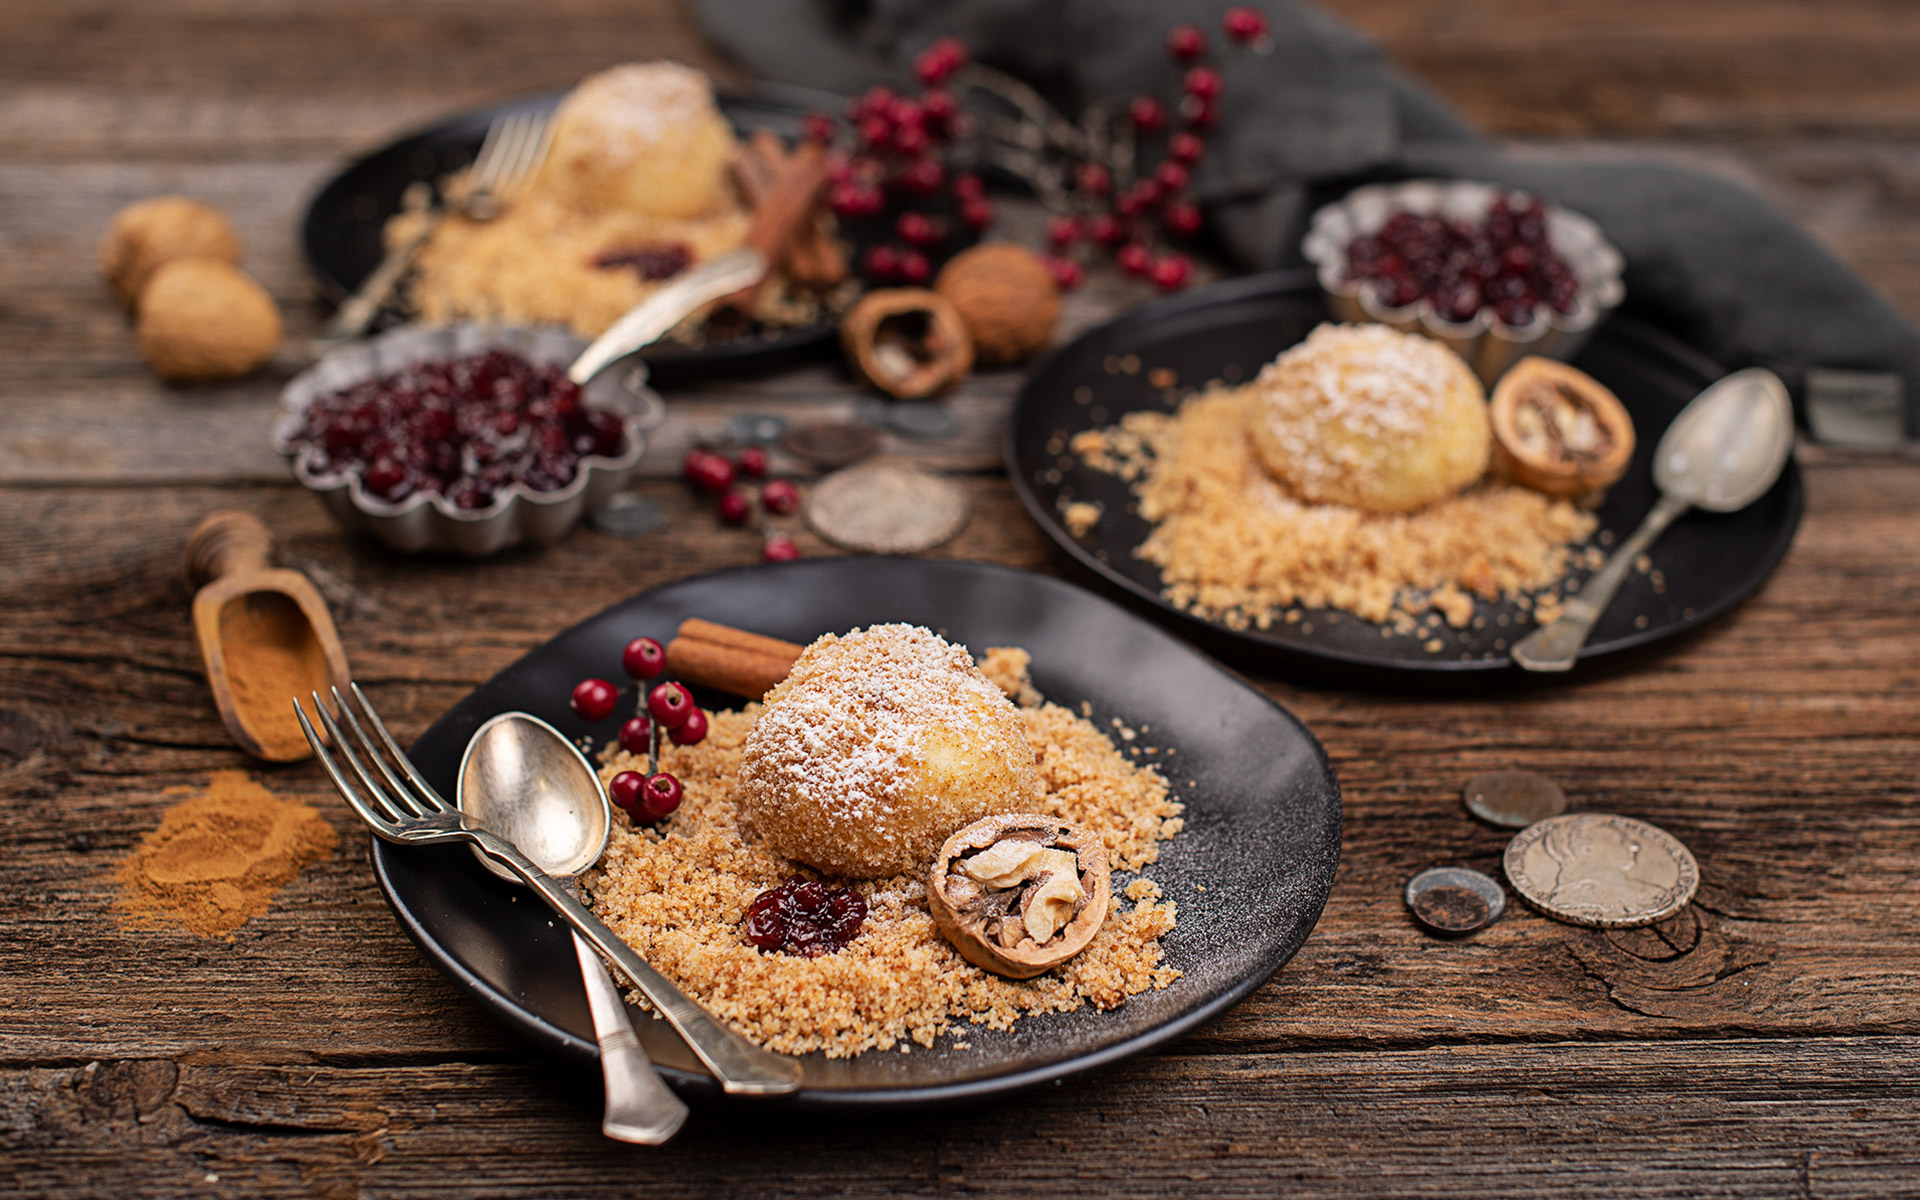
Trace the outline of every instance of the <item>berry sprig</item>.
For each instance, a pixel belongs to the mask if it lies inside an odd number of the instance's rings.
[[[1188,284],[1193,266],[1185,248],[1205,231],[1205,217],[1190,193],[1192,173],[1219,122],[1223,80],[1204,30],[1181,24],[1167,34],[1166,49],[1173,65],[1164,94],[1147,93],[1094,103],[1077,124],[1057,112],[1030,85],[971,60],[962,42],[942,37],[919,54],[913,66],[923,90],[915,96],[877,85],[849,104],[844,124],[822,113],[807,118],[805,136],[843,144],[831,175],[830,204],[843,220],[882,223],[888,234],[863,254],[860,270],[871,283],[921,285],[931,278],[936,262],[963,230],[983,230],[994,218],[978,169],[990,166],[1022,178],[1057,215],[1047,231],[1049,271],[1063,288],[1077,287],[1093,254],[1110,254],[1122,270],[1172,292]],[[1267,18],[1255,8],[1230,8],[1221,21],[1226,53],[1265,53],[1270,47]]]
[[[693,745],[705,740],[711,723],[683,683],[664,680],[645,692],[643,685],[666,672],[666,649],[657,639],[642,637],[629,641],[622,654],[622,670],[634,680],[633,689],[639,701],[635,715],[623,722],[616,736],[617,745],[629,754],[646,756],[647,772],[621,771],[608,784],[609,799],[637,824],[657,824],[676,811],[683,797],[683,786],[676,776],[659,769],[660,740],[663,734],[676,745]],[[623,690],[603,678],[588,678],[575,685],[569,702],[575,714],[595,724],[612,716]]]
[[[798,510],[801,492],[792,480],[781,478],[767,479],[768,461],[765,449],[749,445],[730,457],[716,450],[700,446],[688,452],[683,462],[683,475],[696,490],[715,496],[718,517],[727,525],[744,526],[754,519],[756,498],[760,511],[771,516],[788,516]],[[802,556],[793,538],[762,520],[762,560],[769,562],[791,561]]]

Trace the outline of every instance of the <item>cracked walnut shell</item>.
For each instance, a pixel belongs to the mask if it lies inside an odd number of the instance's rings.
[[[841,321],[841,339],[848,358],[860,376],[896,399],[920,399],[952,388],[971,371],[974,348],[959,313],[943,297],[928,289],[902,288],[869,291]]]
[[[1109,870],[1104,845],[1092,832],[1057,818],[1027,812],[985,817],[950,836],[936,857],[929,878],[929,906],[940,931],[971,964],[1012,979],[1032,978],[1068,960],[1088,946],[1106,918],[1110,902]]]
[[[1536,356],[1516,362],[1496,384],[1490,403],[1495,471],[1512,481],[1551,496],[1592,501],[1626,472],[1636,443],[1632,419],[1616,396],[1592,377],[1563,363]]]

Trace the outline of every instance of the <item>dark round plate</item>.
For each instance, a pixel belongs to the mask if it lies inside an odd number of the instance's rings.
[[[518,111],[550,111],[567,93],[560,91],[515,100],[456,116],[402,137],[350,163],[319,190],[310,202],[302,224],[303,252],[327,299],[337,304],[350,296],[376,267],[383,253],[381,229],[400,210],[402,193],[415,182],[435,183],[440,177],[470,164],[495,116]],[[837,323],[827,321],[805,326],[751,333],[691,348],[661,342],[640,352],[657,373],[699,375],[732,369],[773,367],[827,347],[836,335]],[[719,105],[739,131],[769,129],[789,139],[798,138],[803,117],[810,111],[839,112],[845,101],[825,92],[768,84],[747,95],[720,94]],[[856,249],[885,238],[889,230],[850,229]]]
[[[818,1054],[805,1057],[800,1104],[826,1106],[938,1103],[1006,1091],[1091,1069],[1173,1038],[1234,1004],[1277,970],[1302,944],[1317,920],[1333,882],[1341,835],[1341,794],[1324,750],[1297,718],[1187,645],[1104,599],[1049,577],[994,566],[901,558],[847,558],[728,570],[644,592],[563,633],[478,688],[421,735],[410,754],[429,780],[451,797],[458,759],[480,723],[503,710],[528,710],[572,736],[610,737],[611,728],[584,726],[567,707],[576,680],[617,670],[621,648],[634,636],[669,637],[683,619],[697,615],[804,643],[825,632],[889,621],[922,623],[973,648],[1017,644],[1033,653],[1033,680],[1050,699],[1076,708],[1086,701],[1096,721],[1151,726],[1152,742],[1178,751],[1169,761],[1176,795],[1187,803],[1185,828],[1147,872],[1179,906],[1179,925],[1164,941],[1167,962],[1185,974],[1167,989],[1136,995],[1115,1011],[1030,1016],[1006,1033],[969,1026],[932,1047],[830,1060]],[[380,886],[408,934],[438,967],[509,1023],[556,1050],[591,1059],[596,1047],[567,929],[529,894],[486,873],[465,847],[398,847],[375,840],[371,856]],[[719,1092],[664,1023],[636,1014],[641,1040],[671,1083],[684,1091]]]
[[[1597,625],[1573,672],[1533,675],[1513,665],[1506,648],[1534,627],[1532,618],[1509,605],[1479,605],[1486,627],[1383,638],[1379,626],[1349,614],[1309,609],[1298,624],[1242,631],[1189,615],[1162,600],[1159,569],[1132,553],[1152,529],[1134,510],[1127,484],[1063,455],[1057,447],[1080,430],[1109,425],[1133,410],[1169,411],[1179,403],[1153,382],[1155,371],[1171,370],[1183,390],[1215,379],[1246,380],[1329,316],[1311,273],[1289,271],[1242,278],[1141,307],[1059,349],[1029,376],[1017,399],[1004,448],[1012,483],[1034,520],[1073,558],[1111,584],[1183,624],[1193,637],[1234,667],[1268,669],[1333,683],[1387,687],[1484,687],[1578,679],[1692,631],[1730,610],[1764,583],[1790,546],[1805,502],[1801,477],[1791,460],[1779,482],[1753,506],[1733,514],[1690,513],[1676,522],[1650,552],[1661,579],[1634,571]],[[1709,360],[1646,325],[1616,315],[1600,328],[1573,362],[1611,388],[1631,413],[1638,431],[1635,459],[1597,514],[1618,545],[1656,501],[1650,465],[1655,444],[1678,411],[1723,371]],[[1059,505],[1068,498],[1100,502],[1105,515],[1087,535],[1077,539],[1065,528]],[[1420,644],[1428,636],[1440,636],[1444,650],[1430,655]]]

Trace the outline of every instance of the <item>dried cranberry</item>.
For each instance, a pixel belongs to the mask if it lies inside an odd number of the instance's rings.
[[[825,884],[796,877],[779,886],[760,893],[749,907],[742,931],[748,943],[763,951],[778,951],[799,957],[816,957],[844,949],[859,934],[867,914],[866,901],[851,888],[830,888]]]

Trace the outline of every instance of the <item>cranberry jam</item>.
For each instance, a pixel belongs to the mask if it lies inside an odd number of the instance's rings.
[[[801,957],[816,957],[841,950],[859,934],[866,915],[866,903],[859,893],[849,888],[831,888],[825,884],[796,877],[784,884],[759,894],[748,909],[744,930],[747,942],[763,951],[778,951]]]
[[[577,477],[579,460],[590,455],[614,457],[625,451],[628,442],[621,420],[613,413],[584,406],[581,390],[558,365],[536,366],[512,354],[498,350],[448,361],[421,362],[386,377],[365,380],[310,404],[298,440],[305,443],[308,469],[318,473],[356,472],[367,495],[392,504],[419,493],[440,494],[459,510],[488,508],[507,485],[518,482],[539,493],[561,489]]]
[[[1396,309],[1427,298],[1442,319],[1464,323],[1488,307],[1498,320],[1510,326],[1530,325],[1542,303],[1563,314],[1573,310],[1580,287],[1571,270],[1547,240],[1548,213],[1536,199],[1515,204],[1499,196],[1479,223],[1409,212],[1396,213],[1376,235],[1356,237],[1348,246],[1347,279],[1376,281],[1381,303]]]

